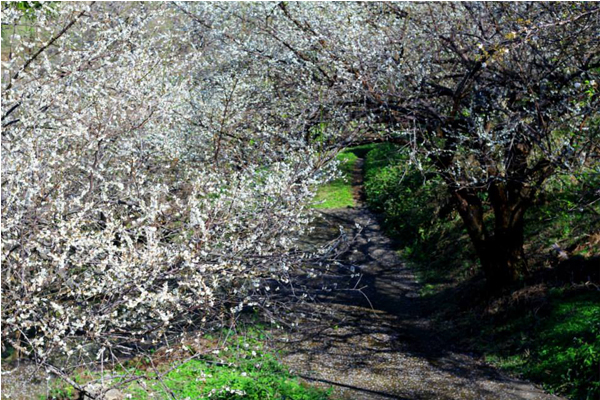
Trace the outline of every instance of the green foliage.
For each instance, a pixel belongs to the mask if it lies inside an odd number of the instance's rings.
[[[170,390],[179,398],[231,400],[325,400],[330,399],[330,391],[309,386],[302,383],[281,364],[273,353],[266,350],[263,343],[264,333],[259,329],[251,328],[243,335],[230,335],[224,350],[197,358],[184,363],[162,377],[162,384],[155,379],[156,373],[144,371],[139,363],[128,370],[130,374],[143,376],[142,383],[129,384],[123,391],[136,399],[171,399]],[[58,385],[51,390],[49,399],[70,399],[76,394],[72,386]],[[76,382],[84,384],[85,380],[81,374],[72,377]],[[171,365],[161,365],[158,370],[167,371]],[[87,373],[90,377],[95,374]]]
[[[40,9],[43,5],[43,3],[38,1],[17,1],[13,2],[3,2],[3,6],[8,7],[14,8],[21,11],[23,14],[27,15],[31,14],[35,10]],[[47,3],[52,3],[51,1]]]
[[[23,17],[21,23],[27,21],[32,22],[36,20],[36,12],[44,7],[44,6],[51,9],[57,7],[59,3],[55,1],[42,2],[38,1],[7,1],[2,3],[2,8],[12,8],[20,11]],[[48,11],[45,12],[49,16],[52,14]]]
[[[51,387],[48,393],[48,397],[42,395],[41,400],[48,399],[72,399],[76,397],[76,389],[69,385],[56,385]]]
[[[206,399],[204,398],[227,400],[274,399],[323,400],[328,398],[327,393],[318,389],[300,385],[297,379],[292,378],[289,374],[272,356],[263,354],[256,357],[249,357],[235,367],[224,365],[212,364],[208,361],[192,360],[167,375],[165,379],[166,386],[182,398]],[[157,387],[161,397],[169,398],[164,391]],[[145,398],[142,391],[138,391],[139,398]]]
[[[528,309],[517,316],[513,315],[503,321],[497,321],[485,328],[482,336],[488,340],[479,344],[481,350],[488,354],[488,360],[530,379],[543,383],[548,390],[566,395],[570,398],[590,400],[600,398],[600,292],[589,292],[570,294],[562,290],[552,290],[548,297],[547,303],[542,311]]]
[[[367,202],[370,208],[382,215],[384,226],[388,234],[397,239],[404,257],[413,262],[419,271],[419,277],[431,293],[432,286],[426,286],[437,282],[446,281],[450,275],[464,273],[477,263],[468,238],[458,214],[449,212],[442,218],[438,216],[448,206],[445,186],[437,175],[425,164],[421,170],[411,163],[407,151],[400,147],[386,143],[376,145],[366,156],[364,184]]]
[[[264,337],[261,331],[252,329],[243,336],[233,336],[227,343],[226,349],[216,354],[189,361],[167,374],[163,379],[166,386],[180,398],[232,400],[288,399],[293,400],[325,400],[329,398],[328,392],[323,390],[301,384],[297,378],[293,377],[283,365],[277,361],[275,355],[265,350],[262,340]],[[154,389],[160,398],[171,398],[161,385],[155,384]],[[132,389],[137,398],[146,399],[146,393],[140,389]]]
[[[571,175],[556,175],[545,183],[545,193],[540,197],[538,205],[530,209],[525,218],[525,234],[530,240],[533,252],[540,252],[556,243],[562,248],[574,247],[587,236],[597,230],[600,225],[600,204],[597,191],[600,186],[600,171],[589,168],[583,170],[577,176]],[[584,251],[579,255],[588,256],[593,255],[593,251],[588,252]]]
[[[328,209],[349,207],[353,207],[355,203],[353,196],[352,183],[352,177],[356,162],[358,158],[352,151],[342,151],[337,155],[337,159],[340,163],[339,165],[342,175],[341,177],[319,188],[314,200],[313,208],[324,209]]]

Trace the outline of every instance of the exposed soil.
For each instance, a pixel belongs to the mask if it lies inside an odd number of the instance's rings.
[[[356,238],[339,262],[323,268],[327,271],[314,289],[318,294],[315,302],[309,304],[299,330],[291,334],[279,336],[279,346],[283,351],[282,361],[309,383],[333,388],[335,396],[345,399],[558,399],[530,383],[510,377],[487,365],[476,356],[452,347],[452,343],[436,331],[433,321],[422,310],[427,306],[419,296],[419,286],[412,271],[398,257],[374,216],[360,201],[360,185],[361,173],[359,164],[355,177],[357,204],[354,208],[324,210],[315,225],[315,229],[303,244],[308,249],[328,242],[340,234],[340,226],[347,236]]]

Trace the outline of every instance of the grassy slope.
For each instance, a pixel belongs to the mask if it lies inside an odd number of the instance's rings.
[[[597,202],[595,210],[577,207],[586,196],[588,203],[599,178],[593,173],[575,178],[571,176],[559,177],[547,183],[548,195],[526,215],[527,250],[536,278],[517,286],[500,298],[491,300],[482,295],[481,277],[476,258],[460,219],[446,204],[445,188],[433,175],[407,167],[406,156],[391,145],[381,144],[367,154],[365,165],[365,190],[370,207],[381,213],[387,232],[399,241],[401,254],[413,264],[424,287],[423,296],[429,301],[432,312],[447,326],[446,335],[483,354],[490,361],[517,374],[544,384],[547,389],[577,399],[600,398],[600,291],[571,284],[588,280],[590,269],[580,268],[586,260],[600,252],[597,244],[599,223]],[[548,247],[555,243],[570,251],[578,262],[559,268],[549,254]]]
[[[313,207],[320,209],[328,209],[349,207],[353,207],[355,203],[353,196],[352,185],[352,176],[355,165],[358,158],[355,154],[351,152],[343,151],[338,154],[337,158],[340,163],[339,167],[342,173],[341,177],[319,188],[315,197]]]
[[[592,291],[573,291],[566,288],[554,288],[543,294],[537,309],[528,307],[520,311],[513,310],[494,324],[485,324],[478,342],[478,349],[486,354],[487,360],[515,373],[523,375],[530,379],[544,383],[549,390],[566,394],[574,399],[597,399],[600,394],[600,316],[600,294]]]

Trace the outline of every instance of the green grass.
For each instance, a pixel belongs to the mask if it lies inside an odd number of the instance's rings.
[[[267,399],[286,399],[309,400],[328,399],[327,393],[318,389],[301,385],[297,379],[291,378],[287,372],[275,361],[262,356],[260,360],[260,368],[249,363],[256,360],[250,359],[245,363],[234,368],[227,366],[210,365],[203,361],[192,360],[167,375],[164,380],[166,386],[180,398],[207,399],[254,399],[258,400]],[[131,390],[134,398],[143,399],[149,398],[143,389]],[[154,388],[159,398],[170,398],[162,386],[155,385]],[[151,398],[157,398],[156,394]]]
[[[313,202],[313,207],[319,209],[329,209],[351,207],[355,206],[355,201],[353,196],[352,181],[352,177],[356,162],[358,159],[357,155],[350,151],[344,150],[337,155],[337,159],[340,163],[339,168],[342,173],[341,177],[322,186],[318,190]]]
[[[325,390],[301,383],[298,378],[294,376],[279,362],[274,354],[266,349],[263,343],[264,337],[259,329],[250,329],[243,335],[235,335],[230,338],[225,349],[187,361],[162,377],[162,383],[155,379],[156,375],[144,362],[137,361],[128,363],[127,372],[132,375],[138,375],[143,378],[126,386],[122,391],[136,399],[172,399],[170,391],[178,398],[232,400],[324,400],[330,399],[330,390]],[[71,399],[76,394],[73,388],[60,383],[51,392],[50,399]],[[80,383],[96,374],[87,372],[76,375],[72,378]],[[161,371],[169,371],[171,364],[164,364],[157,367]]]
[[[545,298],[546,303],[541,311],[533,309],[522,310],[501,321],[495,321],[483,326],[479,349],[487,355],[487,360],[505,369],[532,380],[543,383],[547,390],[565,395],[572,399],[583,399],[590,400],[600,398],[600,291],[575,293],[562,289],[553,289]]]

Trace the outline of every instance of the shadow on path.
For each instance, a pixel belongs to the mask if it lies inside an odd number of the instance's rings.
[[[305,306],[301,326],[296,332],[278,338],[280,347],[284,350],[283,362],[308,381],[333,388],[337,397],[347,399],[557,399],[529,383],[505,376],[470,354],[457,351],[439,334],[433,328],[433,323],[423,314],[418,284],[413,273],[396,254],[373,214],[359,202],[358,207],[322,211],[313,231],[301,245],[306,249],[315,248],[336,238],[341,230],[354,239],[339,262],[324,266],[322,279],[311,289],[317,294],[316,301]],[[356,184],[360,185],[360,169],[356,175]]]

